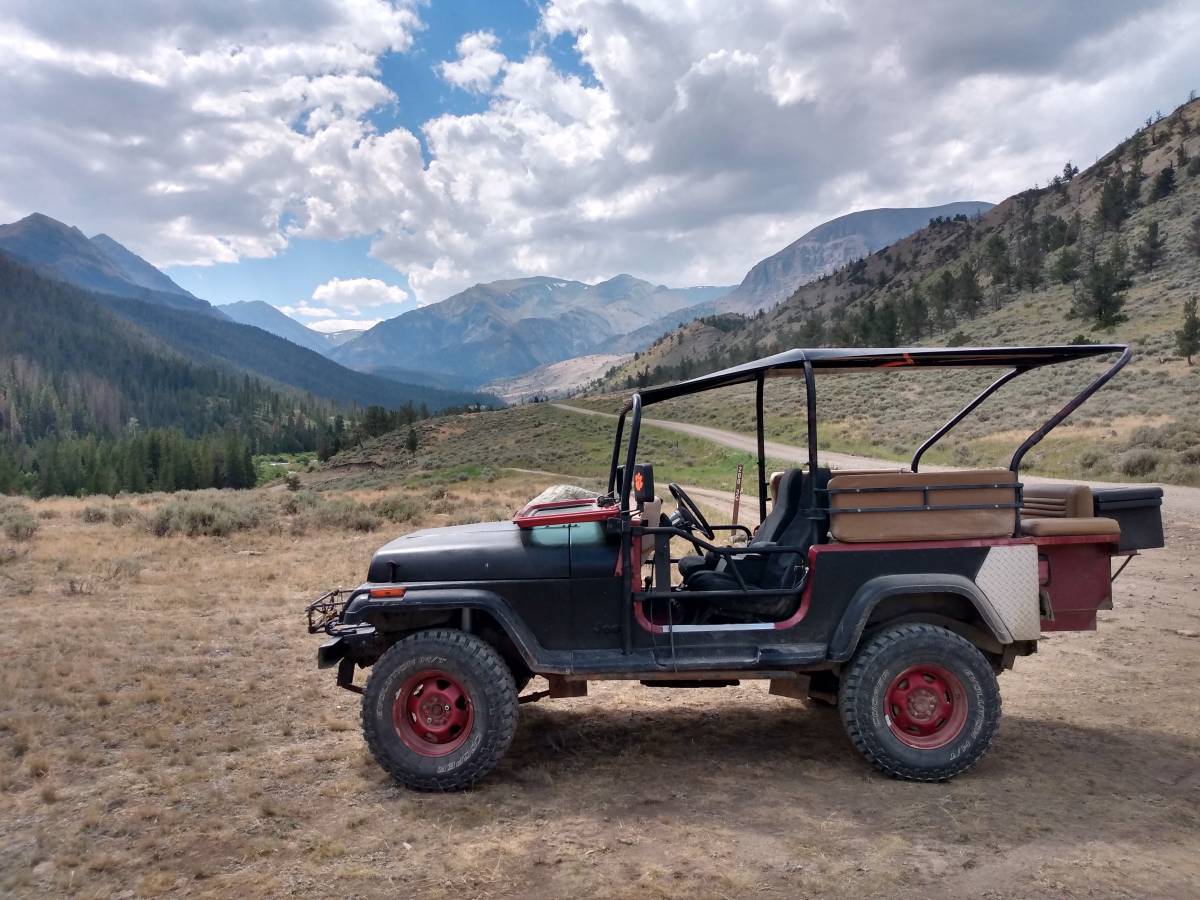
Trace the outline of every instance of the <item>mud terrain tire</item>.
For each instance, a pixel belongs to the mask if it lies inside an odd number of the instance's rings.
[[[364,690],[361,715],[364,738],[375,760],[399,783],[420,791],[456,791],[469,787],[493,770],[512,742],[518,718],[517,690],[510,670],[496,650],[476,636],[449,629],[420,632],[398,641],[376,662]]]
[[[996,676],[987,658],[969,641],[943,628],[926,624],[904,624],[877,634],[863,644],[842,674],[839,695],[839,710],[846,733],[857,750],[880,771],[897,778],[926,782],[945,781],[971,768],[985,755],[996,733],[1002,709]]]

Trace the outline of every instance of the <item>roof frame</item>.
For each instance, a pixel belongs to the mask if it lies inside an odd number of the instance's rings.
[[[816,471],[818,457],[816,418],[815,373],[822,370],[843,371],[880,369],[1002,367],[1008,369],[925,440],[914,453],[910,468],[915,473],[925,452],[1004,385],[1024,373],[1040,367],[1119,353],[1118,359],[1031,434],[1014,452],[1008,468],[1016,474],[1026,453],[1117,374],[1130,360],[1133,352],[1125,343],[1036,347],[945,348],[794,349],[675,384],[645,389],[633,395],[621,409],[613,451],[608,488],[611,495],[619,489],[622,507],[628,504],[642,407],[674,398],[740,384],[755,383],[756,431],[760,515],[765,513],[765,455],[763,399],[764,380],[773,373],[792,374],[805,378],[808,427],[808,453],[810,470]],[[615,483],[626,416],[633,412],[623,484]]]
[[[1092,345],[1063,345],[1040,347],[914,348],[797,348],[670,385],[640,390],[643,405],[650,405],[678,397],[723,387],[752,383],[760,373],[769,378],[772,373],[802,375],[807,362],[814,371],[833,371],[953,367],[1011,367],[1027,371],[1034,368],[1126,351],[1128,347],[1122,344],[1096,344]]]

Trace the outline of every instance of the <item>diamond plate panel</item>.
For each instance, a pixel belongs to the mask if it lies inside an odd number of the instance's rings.
[[[1037,640],[1040,635],[1040,617],[1037,548],[1033,545],[991,547],[976,578],[976,583],[983,591],[1015,640]]]

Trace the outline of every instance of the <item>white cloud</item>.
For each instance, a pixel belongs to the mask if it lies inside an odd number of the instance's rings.
[[[445,80],[451,84],[464,89],[479,92],[488,90],[506,62],[505,57],[495,49],[499,39],[488,30],[466,34],[457,44],[458,60],[440,63],[439,70]]]
[[[331,318],[307,323],[308,327],[316,331],[324,333],[331,333],[340,331],[365,330],[379,323],[383,319],[353,319]]]
[[[312,299],[341,307],[360,308],[402,304],[409,299],[408,293],[401,287],[388,284],[378,279],[366,278],[343,279],[335,278],[317,287],[313,292]]]
[[[158,264],[219,262],[276,254],[286,243],[279,219],[302,205],[310,183],[323,173],[306,169],[304,159],[320,145],[327,165],[338,166],[333,143],[348,144],[368,130],[363,114],[394,96],[378,79],[377,60],[383,52],[407,50],[419,21],[408,0],[265,0],[251,4],[199,4],[176,0],[123,0],[81,15],[73,2],[5,3],[0,14],[0,108],[5,111],[4,139],[0,148],[0,215],[6,221],[37,209],[91,231],[108,231]]]
[[[325,307],[315,307],[303,301],[294,306],[283,306],[278,308],[288,316],[297,317],[333,317],[339,315],[335,310]]]
[[[547,273],[590,281],[623,270],[670,285],[736,282],[751,264],[826,218],[857,208],[999,198],[1051,177],[1069,157],[1083,166],[1129,133],[1155,108],[1170,109],[1194,87],[1200,50],[1200,6],[1180,0],[1135,4],[1098,0],[1082,16],[1076,5],[1024,0],[1004,5],[982,0],[931,0],[917,7],[878,0],[795,5],[767,0],[747,5],[718,0],[548,0],[542,8],[542,36],[573,41],[590,74],[585,79],[558,69],[543,50],[506,60],[488,32],[465,35],[442,77],[488,98],[482,112],[437,117],[423,125],[429,163],[416,136],[403,129],[378,134],[366,112],[394,98],[376,68],[381,53],[407,48],[418,23],[413,7],[374,0],[276,0],[211,8],[178,0],[127,0],[103,16],[78,17],[66,2],[17,6],[0,25],[0,109],[5,109],[5,139],[0,144],[0,220],[38,209],[91,230],[106,230],[158,263],[215,261],[276,253],[290,237],[372,236],[372,254],[403,272],[417,301],[431,302],[480,280]]]
[[[362,278],[348,279],[333,278],[315,288],[311,299],[279,307],[280,311],[301,321],[309,327],[324,332],[369,328],[386,317],[393,317],[417,306],[404,289],[377,279]]]

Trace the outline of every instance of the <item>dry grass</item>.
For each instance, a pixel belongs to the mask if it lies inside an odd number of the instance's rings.
[[[589,698],[524,707],[515,746],[495,774],[472,793],[443,796],[411,794],[392,785],[368,757],[357,730],[357,700],[312,663],[316,642],[301,627],[303,601],[329,585],[355,583],[376,545],[407,528],[506,514],[538,488],[524,476],[355,491],[338,499],[403,522],[360,533],[352,527],[308,528],[300,535],[271,523],[304,515],[283,512],[284,490],[234,498],[266,509],[256,527],[219,536],[155,536],[146,528],[83,521],[83,500],[58,499],[26,504],[43,525],[0,570],[0,600],[7,616],[0,645],[0,892],[11,896],[386,897],[880,897],[1189,896],[1200,877],[1200,746],[1193,686],[1200,612],[1193,561],[1200,547],[1197,523],[1171,524],[1172,550],[1136,562],[1099,633],[1057,637],[1003,680],[1007,718],[995,750],[975,772],[949,785],[906,785],[876,777],[853,755],[832,713],[767,695],[761,683],[723,691],[662,692],[611,683],[594,685]],[[168,503],[197,500],[154,496],[129,501],[151,523]],[[67,593],[71,580],[92,585],[89,593]]]

